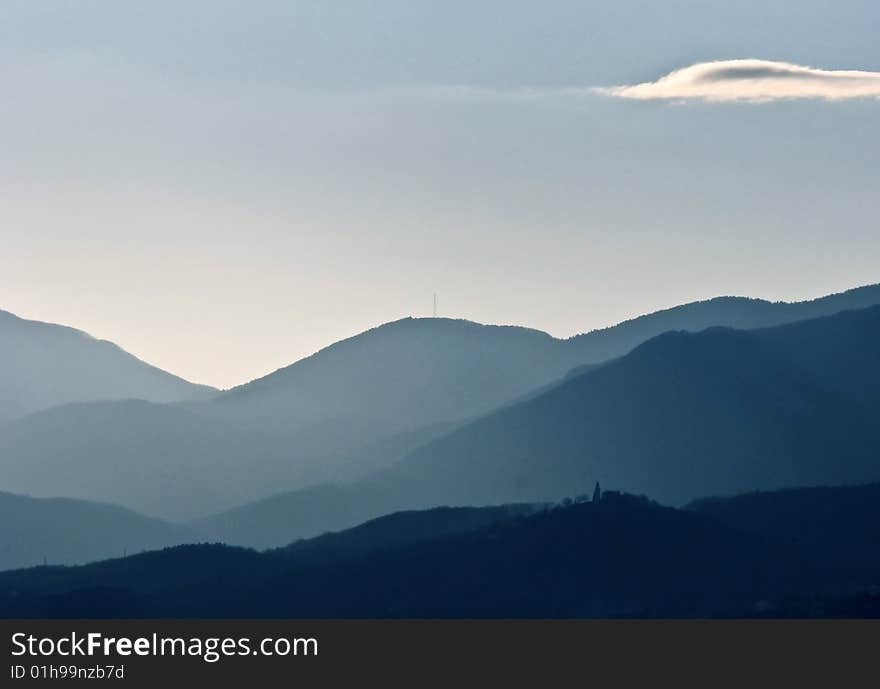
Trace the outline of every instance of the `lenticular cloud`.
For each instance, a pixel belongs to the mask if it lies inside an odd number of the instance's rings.
[[[793,99],[819,99],[831,101],[860,98],[880,98],[880,72],[847,70],[824,70],[787,63],[752,59],[700,63],[674,71],[652,82],[600,88],[596,90],[607,95],[623,98],[641,100],[703,101],[712,102],[763,102]]]

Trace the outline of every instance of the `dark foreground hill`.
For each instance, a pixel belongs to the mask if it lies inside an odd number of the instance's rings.
[[[689,509],[744,532],[761,533],[777,542],[806,553],[812,558],[842,572],[872,569],[880,571],[880,483],[859,486],[798,488],[771,492],[758,492],[730,497],[708,498],[698,500],[688,505]]]
[[[264,553],[223,546],[187,546],[79,567],[46,567],[0,574],[0,612],[1,616],[336,617],[543,617],[770,615],[793,597],[847,596],[878,581],[878,569],[868,566],[847,570],[844,576],[807,551],[763,534],[732,527],[698,511],[666,508],[642,498],[607,492],[601,500],[545,509],[529,515],[491,513],[483,523],[478,511],[463,513],[440,511],[396,516],[385,522]],[[434,533],[419,526],[434,519],[455,529]],[[848,528],[845,520],[832,525],[837,530]]]
[[[55,564],[78,564],[120,556],[124,554],[157,549],[198,540],[191,530],[181,526],[149,518],[116,506],[62,498],[40,499],[0,492],[0,570],[32,566],[44,563]]]
[[[306,561],[311,565],[354,559],[377,551],[437,540],[459,534],[477,531],[491,525],[534,514],[547,508],[544,504],[513,504],[490,507],[439,507],[428,510],[400,512],[381,517],[344,531],[332,532],[314,538],[298,540],[277,551],[299,561]]]

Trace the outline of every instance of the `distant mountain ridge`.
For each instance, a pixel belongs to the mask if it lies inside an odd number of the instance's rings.
[[[262,378],[227,391],[201,408],[206,413],[247,420],[263,426],[316,423],[334,417],[367,418],[400,432],[434,424],[459,421],[487,411],[508,400],[564,375],[570,368],[579,363],[576,352],[544,332],[520,327],[484,325],[464,320],[437,318],[406,318],[377,327],[337,343]]]
[[[699,333],[670,332],[649,340],[627,355],[573,377],[539,395],[498,410],[431,441],[391,467],[347,485],[329,485],[303,492],[277,495],[200,521],[199,526],[219,539],[247,545],[247,527],[264,536],[286,525],[287,538],[309,536],[401,509],[420,509],[441,504],[460,505],[551,501],[573,493],[589,491],[596,480],[678,505],[705,494],[724,494],[797,485],[862,483],[880,480],[874,435],[880,400],[880,307],[876,307],[751,331],[712,328]]]
[[[813,319],[847,310],[857,310],[880,304],[880,284],[872,284],[804,301],[789,302],[730,296],[722,296],[672,307],[627,320],[610,327],[591,331],[574,337],[570,341],[578,346],[585,361],[597,363],[622,355],[655,336],[668,331],[683,331],[694,332],[717,326],[748,330]]]
[[[214,388],[194,384],[140,360],[109,341],[95,339],[83,331],[65,326],[24,319],[5,311],[0,311],[0,422],[62,404],[97,400],[142,399],[155,402],[171,402],[207,398],[218,392]]]
[[[776,302],[740,297],[721,297],[677,306],[566,339],[557,339],[541,331],[513,326],[484,325],[462,320],[427,318],[408,318],[383,325],[331,345],[312,355],[258,379],[230,389],[205,406],[206,411],[269,422],[274,418],[290,424],[298,417],[313,420],[339,414],[372,418],[404,428],[469,419],[561,379],[574,368],[601,363],[625,354],[652,337],[673,330],[696,331],[715,326],[749,329],[782,324],[880,304],[880,283],[802,302]]]

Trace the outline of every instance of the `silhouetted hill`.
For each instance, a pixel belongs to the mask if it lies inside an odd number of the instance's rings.
[[[704,498],[689,504],[687,508],[745,532],[760,534],[806,553],[827,566],[855,572],[868,568],[880,569],[880,483],[856,486],[799,488],[770,492],[759,492],[723,498]]]
[[[205,399],[217,393],[213,388],[193,384],[141,361],[110,342],[96,339],[81,331],[64,326],[22,319],[8,312],[0,311],[0,421],[58,405],[74,402],[133,398],[159,402]]]
[[[332,532],[310,539],[301,539],[275,552],[284,554],[299,563],[308,562],[311,566],[366,556],[377,551],[413,544],[434,541],[455,535],[479,530],[494,524],[535,513],[547,507],[540,505],[523,504],[491,507],[439,507],[428,510],[399,512],[381,517],[344,531]]]
[[[43,605],[48,603],[59,616],[129,616],[132,610],[146,616],[152,616],[162,595],[175,595],[184,591],[198,591],[201,587],[206,592],[241,585],[251,577],[259,578],[267,558],[255,551],[214,544],[199,544],[178,546],[75,567],[51,566],[0,572],[0,607],[6,612],[29,609],[32,604]]]
[[[397,542],[388,524],[361,527],[380,535],[373,548],[364,548],[363,534],[338,534],[265,554],[219,546],[183,547],[75,568],[38,568],[0,574],[0,615],[7,617],[47,616],[292,617],[514,617],[691,616],[753,612],[758,602],[782,595],[826,588],[824,572],[795,552],[729,528],[697,513],[661,507],[643,498],[607,493],[600,502],[559,507],[441,536],[419,526],[409,530],[414,515],[401,515],[406,542]],[[418,517],[449,524],[449,512],[435,511]],[[337,560],[326,555],[356,545]]]
[[[38,565],[45,562],[51,564],[79,564],[146,550],[151,550],[198,540],[194,533],[187,528],[148,518],[117,506],[62,498],[40,499],[0,492],[0,570]]]
[[[534,398],[499,410],[425,445],[394,466],[352,484],[323,487],[320,501],[307,493],[275,496],[270,513],[264,504],[236,509],[234,522],[256,529],[265,515],[288,526],[291,537],[301,537],[347,526],[388,512],[447,504],[481,504],[546,501],[589,490],[596,480],[657,496],[664,501],[678,505],[705,494],[725,494],[798,485],[863,483],[880,479],[874,440],[880,390],[880,306],[751,332],[714,328],[697,334],[667,333],[644,344],[626,356],[568,380]],[[238,543],[246,533],[243,528],[235,533]]]

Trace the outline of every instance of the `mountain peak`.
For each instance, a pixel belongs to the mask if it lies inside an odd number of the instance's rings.
[[[7,311],[0,311],[0,378],[5,382],[0,394],[0,421],[67,403],[138,398],[156,402],[166,402],[205,398],[216,393],[213,388],[197,385],[155,367],[130,354],[114,343],[96,338],[85,332],[68,326],[23,318]]]

